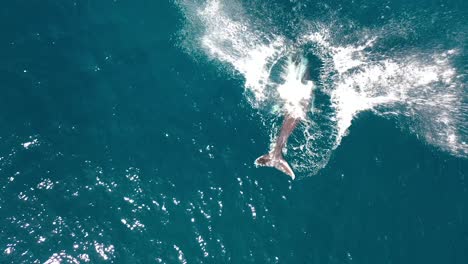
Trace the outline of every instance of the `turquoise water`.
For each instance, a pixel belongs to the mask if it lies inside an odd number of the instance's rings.
[[[468,8],[464,1],[260,1],[30,1],[7,2],[0,10],[3,29],[0,44],[0,110],[0,263],[468,263],[468,173],[466,69],[466,19]],[[276,62],[298,51],[309,59],[315,98],[307,119],[293,134],[285,156],[299,177],[294,181],[271,168],[255,168],[253,161],[267,151],[281,124],[283,102],[275,91],[279,81]],[[270,56],[251,56],[256,49]],[[259,77],[273,67],[272,76]]]

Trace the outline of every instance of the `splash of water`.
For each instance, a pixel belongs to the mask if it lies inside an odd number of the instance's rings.
[[[231,66],[244,77],[246,92],[253,95],[249,100],[253,107],[262,108],[265,101],[273,102],[281,115],[286,112],[295,114],[299,117],[306,117],[302,107],[304,100],[312,100],[311,92],[314,87],[313,83],[302,84],[301,79],[306,67],[305,63],[295,64],[290,55],[297,53],[306,46],[312,46],[307,52],[312,52],[323,61],[318,88],[329,96],[329,103],[316,106],[301,127],[303,134],[293,137],[290,148],[296,162],[291,163],[294,169],[306,175],[314,174],[327,163],[332,151],[339,145],[343,137],[347,134],[353,120],[361,111],[371,111],[380,116],[396,116],[402,125],[429,143],[453,154],[464,157],[468,157],[468,147],[467,143],[465,106],[463,100],[463,86],[462,75],[453,64],[453,60],[460,52],[456,49],[434,51],[430,53],[415,49],[389,55],[381,53],[377,47],[389,36],[386,30],[356,30],[356,36],[363,35],[355,41],[346,43],[336,33],[335,25],[314,21],[314,27],[305,27],[298,31],[302,33],[294,39],[289,39],[284,35],[271,32],[265,27],[252,23],[248,16],[242,15],[242,6],[238,4],[234,9],[221,0],[210,0],[193,6],[186,1],[181,0],[179,4],[185,12],[188,26],[200,28],[193,36],[190,45],[196,45],[211,58]],[[284,58],[288,58],[281,68],[280,82],[274,81],[273,70]],[[271,135],[272,143],[278,130],[277,126],[273,125]],[[230,0],[230,4],[239,2]]]
[[[337,128],[338,132],[337,143],[345,136],[354,117],[362,111],[371,110],[378,115],[407,117],[406,121],[410,130],[426,139],[426,141],[459,156],[468,156],[468,146],[466,142],[466,135],[459,134],[465,124],[466,118],[463,114],[463,84],[460,80],[462,75],[457,73],[457,69],[452,65],[453,57],[459,53],[455,49],[427,54],[423,52],[415,52],[379,59],[375,59],[371,56],[373,47],[377,40],[383,36],[375,37],[361,44],[346,46],[334,46],[316,34],[311,34],[303,38],[320,44],[328,57],[322,56],[329,69],[333,69],[336,73],[332,78],[332,84],[330,88],[331,100],[336,110]],[[400,120],[405,123],[405,118]]]
[[[285,51],[285,40],[283,37],[257,31],[253,31],[250,23],[241,17],[234,19],[235,15],[226,10],[222,2],[218,0],[208,2],[200,7],[190,11],[195,16],[199,18],[204,30],[202,35],[198,36],[199,40],[198,44],[202,47],[204,52],[212,58],[229,64],[239,73],[245,78],[245,84],[249,91],[253,93],[254,99],[250,101],[253,105],[257,105],[266,100],[267,87],[270,83],[270,73],[273,66]]]
[[[296,118],[305,119],[307,112],[307,107],[312,99],[312,91],[314,87],[313,82],[309,80],[305,81],[302,80],[304,75],[308,69],[308,63],[306,58],[300,58],[298,62],[294,62],[292,57],[289,56],[286,63],[283,68],[281,76],[283,81],[277,88],[279,96],[284,102],[283,108],[286,113]]]

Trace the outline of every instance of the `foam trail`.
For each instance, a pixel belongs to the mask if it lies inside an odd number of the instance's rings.
[[[251,31],[251,27],[247,21],[241,19],[235,20],[231,19],[227,10],[223,9],[223,5],[219,0],[210,1],[196,12],[201,18],[205,27],[205,33],[201,38],[201,44],[209,55],[219,60],[230,64],[240,73],[244,76],[246,86],[254,95],[255,100],[251,103],[256,104],[266,99],[266,87],[270,82],[270,71],[275,62],[285,50],[285,42],[283,37]]]
[[[464,121],[463,112],[463,84],[459,82],[460,77],[451,62],[451,58],[459,52],[455,50],[450,50],[432,54],[423,53],[417,54],[402,54],[390,58],[374,59],[364,50],[371,50],[378,38],[374,37],[361,44],[340,46],[336,46],[327,40],[328,35],[315,32],[302,38],[311,41],[320,46],[324,61],[328,62],[327,74],[334,72],[330,89],[331,99],[336,112],[337,130],[336,147],[346,134],[354,117],[359,113],[363,111],[371,110],[380,115],[405,116],[411,118],[410,130],[426,138],[428,142],[457,155],[467,156],[468,149],[465,141],[458,136]]]

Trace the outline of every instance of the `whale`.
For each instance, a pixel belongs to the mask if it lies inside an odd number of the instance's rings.
[[[302,117],[297,117],[286,112],[279,135],[277,137],[274,145],[270,152],[257,158],[254,163],[258,167],[260,166],[273,167],[289,176],[293,181],[296,177],[295,174],[288,162],[284,159],[283,154],[283,148],[286,147],[289,136],[292,134],[296,127],[303,119]],[[307,64],[306,69],[301,79],[302,84],[306,84],[311,81],[310,77],[309,68]],[[304,100],[300,102],[303,108],[303,111],[307,111],[309,104],[313,100],[313,96],[308,100]],[[295,57],[295,63],[296,65],[300,63],[300,60],[305,59],[302,57]]]

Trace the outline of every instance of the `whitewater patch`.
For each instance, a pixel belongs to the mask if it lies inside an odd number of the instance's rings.
[[[267,104],[273,104],[276,111],[261,111],[264,125],[271,128],[271,143],[275,140],[279,128],[277,122],[286,113],[293,113],[306,120],[300,127],[302,133],[291,138],[290,150],[293,169],[305,175],[314,174],[326,164],[332,152],[347,134],[354,118],[364,111],[371,111],[379,116],[397,118],[402,127],[414,133],[427,142],[443,150],[462,157],[468,156],[466,125],[467,117],[464,110],[462,73],[458,72],[453,62],[460,53],[458,49],[426,51],[414,49],[384,55],[379,48],[389,35],[388,29],[356,30],[357,41],[345,43],[339,33],[339,23],[330,24],[313,21],[314,27],[306,27],[297,31],[302,33],[293,40],[260,24],[251,21],[237,1],[208,0],[197,4],[181,0],[179,4],[187,19],[187,28],[192,29],[189,45],[195,45],[208,57],[229,66],[244,79],[247,98],[253,107],[262,110]],[[312,53],[322,61],[318,83],[302,83],[301,78],[308,64],[296,64],[292,58],[298,54]],[[304,100],[314,100],[312,91],[316,88],[329,96],[329,103],[318,105],[305,113],[302,107]],[[282,63],[280,75],[275,77],[274,69]],[[270,16],[265,9],[265,17]]]
[[[265,100],[267,96],[265,87],[270,84],[270,73],[273,66],[278,59],[284,54],[286,45],[283,37],[256,31],[252,31],[249,22],[239,17],[235,20],[231,18],[235,14],[231,14],[223,8],[222,1],[208,1],[203,7],[199,8],[195,11],[196,15],[202,22],[204,29],[204,33],[200,38],[200,44],[209,56],[223,62],[228,63],[239,73],[245,78],[245,84],[255,97],[250,103],[257,105]]]
[[[468,156],[468,146],[466,142],[466,136],[462,132],[466,123],[466,117],[463,110],[467,107],[463,105],[463,84],[461,80],[461,75],[453,65],[453,59],[460,52],[454,49],[430,53],[412,51],[408,53],[391,56],[372,56],[374,44],[386,36],[376,36],[355,45],[336,46],[327,41],[328,32],[316,33],[303,36],[302,41],[307,40],[320,45],[320,53],[326,65],[323,77],[332,79],[329,86],[323,88],[329,91],[332,103],[336,111],[337,129],[337,146],[346,134],[354,117],[362,111],[372,111],[378,115],[404,117],[400,118],[402,125],[423,138],[429,143],[458,156]]]

